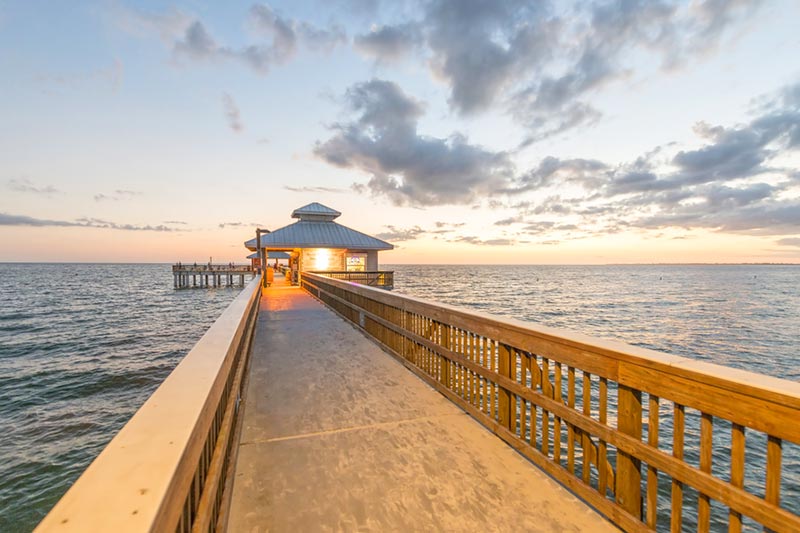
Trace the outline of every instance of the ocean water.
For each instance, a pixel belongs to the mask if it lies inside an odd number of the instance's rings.
[[[0,528],[0,532],[30,531],[98,453],[174,367],[238,293],[238,288],[174,290],[169,265],[118,265],[0,264]],[[800,381],[800,266],[437,266],[385,265],[394,270],[396,292],[524,320],[789,379]],[[785,494],[794,499],[794,513],[800,505],[800,454],[784,446]]]
[[[170,265],[51,264],[0,264],[0,533],[30,531],[116,433],[178,363],[241,290],[237,288],[174,290]]]
[[[618,340],[634,345],[800,382],[800,265],[652,265],[574,266],[501,266],[385,265],[381,268],[394,270],[396,292],[604,338]]]

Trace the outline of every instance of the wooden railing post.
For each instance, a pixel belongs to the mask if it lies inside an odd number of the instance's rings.
[[[498,415],[500,425],[513,431],[516,427],[516,423],[511,398],[510,392],[500,385],[498,392],[499,401],[498,404],[499,411]],[[499,348],[498,361],[498,372],[505,377],[513,378],[511,364],[512,366],[511,347],[500,343]]]
[[[621,507],[637,518],[641,518],[642,503],[641,488],[641,461],[630,455],[620,451],[617,460],[616,487],[615,491],[617,502]],[[642,406],[641,391],[620,384],[618,388],[618,430],[636,439],[641,441],[642,429]]]

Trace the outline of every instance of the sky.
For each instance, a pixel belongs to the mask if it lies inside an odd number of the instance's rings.
[[[590,0],[549,2],[541,0],[345,0],[269,2],[0,1],[0,261],[99,262],[245,261],[244,241],[254,237],[256,226],[274,230],[293,222],[293,209],[315,201],[343,212],[338,222],[393,243],[396,250],[381,253],[381,263],[589,264],[703,262],[800,262],[800,3],[795,0]]]

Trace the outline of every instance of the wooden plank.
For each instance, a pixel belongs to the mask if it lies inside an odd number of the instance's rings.
[[[607,488],[609,485],[609,472],[610,468],[607,468],[607,445],[605,441],[601,439],[598,446],[598,489],[601,495],[606,496]],[[607,425],[608,396],[608,390],[607,379],[604,377],[600,377],[599,398],[599,423],[603,425]]]
[[[745,428],[737,424],[732,424],[731,431],[731,464],[730,481],[732,485],[738,488],[742,488],[744,483],[744,476],[745,468],[744,464],[745,458]],[[741,533],[742,529],[742,514],[730,508],[729,513],[729,533]]]
[[[673,413],[673,457],[679,460],[683,461],[684,449],[685,411],[684,405],[675,403]],[[683,489],[683,485],[680,480],[673,478],[671,485],[671,533],[680,533],[682,529]]]
[[[700,443],[700,469],[704,472],[711,473],[712,463],[713,442],[712,438],[713,424],[713,419],[711,415],[707,413],[702,413],[700,429],[701,430]],[[710,526],[710,502],[709,497],[706,493],[700,492],[698,499],[698,533],[708,533]]]
[[[617,459],[616,486],[616,501],[629,513],[637,517],[641,516],[641,459],[624,451],[620,450]],[[642,433],[642,407],[640,391],[620,384],[618,390],[618,430],[623,433],[639,441]]]
[[[557,464],[561,465],[562,431],[562,423],[560,417],[554,417],[553,432],[554,447],[553,454],[553,459]],[[554,379],[555,383],[554,392],[554,400],[560,403],[562,402],[563,377],[562,372],[562,366],[560,362],[556,362],[554,365]]]
[[[656,529],[658,509],[658,470],[648,463],[647,470],[646,509],[646,524],[653,529]],[[648,399],[648,445],[658,450],[659,442],[659,398],[651,394]]]
[[[543,409],[542,414],[542,452],[545,456],[549,456],[550,448],[550,415],[549,411]],[[542,392],[547,398],[552,398],[552,386],[550,380],[549,360],[546,358],[542,358]]]
[[[767,502],[777,506],[780,502],[780,489],[782,462],[782,440],[769,434],[767,441],[766,481],[766,491],[765,498]]]
[[[592,443],[590,435],[586,432],[582,432],[582,446],[583,450],[582,467],[582,475],[584,483],[589,485],[591,477],[590,455],[590,451],[592,447]],[[583,372],[583,414],[588,417],[591,417],[591,375],[587,372]]]
[[[620,382],[637,389],[646,391],[698,410],[774,436],[800,444],[800,424],[796,423],[798,410],[765,400],[674,375],[663,373],[634,364],[622,363],[619,369]]]
[[[567,470],[574,475],[575,472],[575,430],[573,424],[568,424],[568,440],[567,463]],[[575,405],[575,368],[572,366],[568,366],[568,393],[567,404],[569,408],[574,409]]]

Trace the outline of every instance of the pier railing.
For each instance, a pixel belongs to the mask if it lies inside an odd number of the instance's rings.
[[[253,272],[254,268],[250,265],[222,264],[173,264],[172,267],[173,272],[202,273],[218,272],[233,273],[246,273]]]
[[[394,285],[393,280],[394,271],[316,271],[311,273],[313,273],[334,279],[349,281],[363,285],[371,286],[386,289],[392,289]]]
[[[301,284],[305,289],[370,336],[416,374],[569,489],[626,531],[740,531],[745,530],[800,531],[800,486],[800,384],[631,346],[430,302],[306,273]]]
[[[37,527],[37,532],[64,531],[107,531],[116,533],[148,531],[205,532],[223,528],[226,521],[227,500],[230,496],[228,470],[235,447],[239,405],[258,308],[261,278],[255,277],[132,418],[120,431]]]

